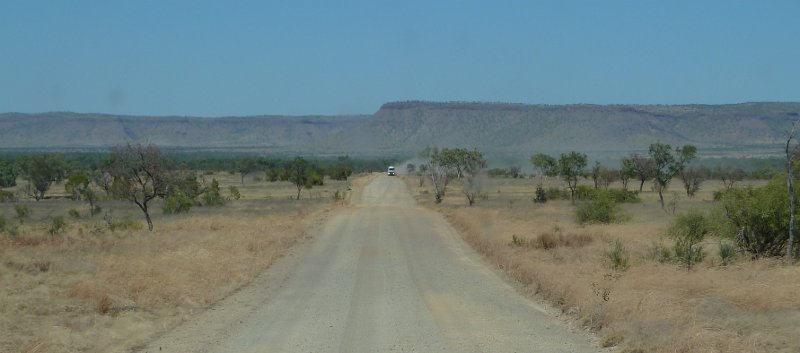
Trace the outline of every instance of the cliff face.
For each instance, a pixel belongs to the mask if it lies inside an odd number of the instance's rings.
[[[524,154],[573,150],[613,153],[646,149],[650,143],[693,144],[704,150],[733,151],[770,150],[781,143],[790,120],[798,119],[800,103],[751,103],[727,105],[531,105],[496,103],[453,103],[398,102],[385,104],[373,115],[351,116],[265,116],[210,118],[184,117],[145,117],[66,113],[24,114],[8,113],[0,115],[0,149],[19,148],[54,148],[58,149],[103,148],[129,142],[155,143],[167,147],[205,149],[262,149],[266,151],[318,154],[412,154],[428,145],[477,148],[490,153],[505,154]]]

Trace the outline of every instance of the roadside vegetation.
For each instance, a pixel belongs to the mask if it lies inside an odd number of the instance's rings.
[[[240,156],[173,155],[154,146],[124,145],[104,154],[20,154],[0,156],[0,330],[0,352],[128,352],[248,283],[307,234],[311,226],[348,200],[355,177],[364,171],[384,169],[385,161],[357,160],[346,157],[321,160],[305,159],[303,173],[291,175],[290,167],[300,158],[271,158]]]
[[[699,163],[702,152],[690,145],[677,147],[653,143],[646,154],[630,154],[615,165],[591,164],[584,154],[575,151],[555,156],[540,153],[532,155],[530,173],[526,175],[519,166],[487,169],[478,203],[466,204],[457,195],[466,184],[459,181],[452,167],[446,175],[451,175],[448,193],[439,199],[431,197],[434,187],[429,177],[407,179],[419,202],[443,214],[459,231],[465,240],[495,265],[521,284],[522,290],[550,301],[567,318],[598,334],[601,345],[623,352],[794,352],[800,344],[796,329],[800,323],[800,302],[795,297],[800,290],[797,237],[791,238],[797,211],[790,199],[800,196],[786,180],[797,181],[799,156],[794,146],[789,144],[785,168],[765,168],[761,165],[735,167]],[[415,173],[427,175],[420,167]]]

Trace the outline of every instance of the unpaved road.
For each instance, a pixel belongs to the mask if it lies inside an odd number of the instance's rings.
[[[531,301],[523,297],[495,273],[487,268],[478,255],[468,247],[439,215],[416,206],[404,182],[394,177],[380,176],[372,179],[364,188],[354,205],[334,215],[318,229],[315,239],[281,261],[250,286],[188,323],[172,331],[141,351],[148,352],[547,352],[598,352],[585,335],[571,332]]]

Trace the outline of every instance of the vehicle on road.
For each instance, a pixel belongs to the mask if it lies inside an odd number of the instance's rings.
[[[395,166],[389,166],[388,168],[387,175],[390,176],[396,176]]]

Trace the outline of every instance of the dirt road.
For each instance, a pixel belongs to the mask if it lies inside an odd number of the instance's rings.
[[[523,297],[484,264],[481,260],[438,215],[416,206],[404,182],[395,177],[379,176],[367,184],[353,206],[333,216],[320,227],[313,240],[279,263],[252,285],[190,322],[176,329],[141,351],[146,352],[549,352],[598,352],[584,335],[570,332],[534,303]]]

